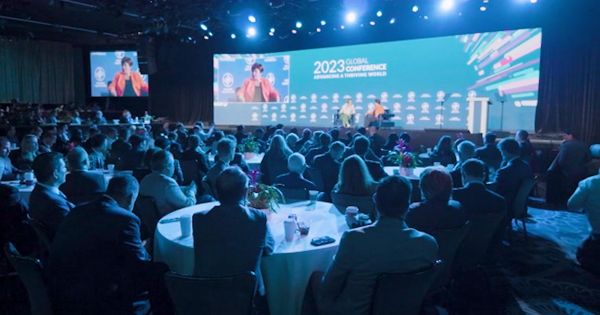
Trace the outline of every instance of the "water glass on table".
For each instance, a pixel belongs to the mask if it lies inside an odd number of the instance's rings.
[[[285,238],[286,241],[291,242],[294,238],[294,236],[298,227],[297,221],[292,218],[288,218],[283,222],[284,226]]]
[[[192,233],[192,216],[188,214],[187,215],[183,215],[180,217],[181,237],[181,238],[185,238],[190,236]]]

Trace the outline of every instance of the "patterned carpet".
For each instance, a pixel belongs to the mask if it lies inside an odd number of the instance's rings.
[[[530,208],[529,213],[532,217],[531,222],[527,224],[528,238],[526,242],[523,233],[519,233],[512,245],[502,249],[501,271],[504,275],[504,281],[508,281],[511,293],[505,304],[505,313],[510,314],[600,314],[600,279],[580,268],[575,259],[576,249],[587,236],[589,227],[585,215],[563,211],[553,211]]]

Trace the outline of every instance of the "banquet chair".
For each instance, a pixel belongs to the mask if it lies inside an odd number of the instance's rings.
[[[439,268],[431,288],[433,290],[439,289],[447,285],[450,280],[453,263],[457,253],[470,228],[470,223],[468,220],[464,225],[458,228],[448,229],[440,229],[431,231],[427,231],[427,233],[433,236],[437,241],[439,248],[438,255],[445,263]]]
[[[183,176],[183,185],[188,186],[186,185],[190,185],[193,182],[200,183],[201,179],[197,162],[194,160],[180,160],[180,166],[182,170]]]
[[[385,273],[378,276],[373,293],[371,310],[370,315],[390,315],[395,314],[412,315],[416,315],[420,313],[422,303],[432,283],[437,272],[442,265],[442,261],[438,260],[426,268],[411,272],[403,273]]]
[[[186,276],[169,272],[165,274],[165,280],[168,291],[171,297],[178,315],[199,314],[208,315],[253,314],[253,301],[256,285],[256,277],[254,272],[248,272],[236,275],[228,276],[212,276],[208,277]]]
[[[8,242],[4,248],[5,254],[11,264],[15,269],[19,277],[25,286],[28,294],[31,314],[36,315],[48,315],[53,313],[52,306],[43,277],[43,268],[41,262],[36,258],[21,256],[12,243]]]
[[[316,186],[318,190],[318,191],[323,192],[324,190],[324,184],[323,177],[319,169],[312,167],[310,167],[306,170],[311,180]]]
[[[522,221],[523,232],[526,241],[527,239],[526,219],[527,215],[527,206],[528,198],[530,194],[536,183],[534,179],[529,179],[522,182],[517,193],[513,202],[512,208],[513,218],[518,227],[518,221]]]
[[[488,213],[472,214],[469,219],[470,227],[468,232],[458,250],[452,266],[453,273],[473,269],[483,263],[488,253],[494,237],[498,230],[506,215],[504,212],[498,213]]]
[[[306,189],[298,188],[294,188],[278,187],[278,188],[282,193],[284,197],[284,202],[282,202],[286,204],[307,200],[309,200],[309,191]]]
[[[44,225],[44,224],[36,220],[29,218],[29,223],[35,233],[38,240],[40,253],[40,257],[43,259],[47,258],[50,250],[51,240],[48,230]]]
[[[356,196],[352,195],[342,194],[332,191],[331,193],[332,203],[341,214],[345,214],[346,207],[350,206],[354,206],[358,207],[360,212],[369,215],[372,221],[376,219],[375,205],[371,196]]]
[[[157,224],[161,217],[160,213],[156,205],[154,198],[149,196],[143,196],[139,195],[137,199],[134,206],[133,213],[137,215],[140,219],[142,227],[141,228],[141,236],[142,240],[153,239]]]

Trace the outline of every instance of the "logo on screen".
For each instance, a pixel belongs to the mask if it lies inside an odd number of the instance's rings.
[[[275,84],[275,75],[271,72],[269,72],[266,76],[266,77],[272,86],[276,85]]]
[[[116,58],[119,59],[121,59],[125,57],[125,51],[115,51],[114,53]]]
[[[104,81],[105,79],[105,71],[103,67],[96,67],[94,71],[94,77],[96,81]]]
[[[232,87],[234,82],[234,76],[230,73],[225,73],[222,78],[223,85],[228,88]]]

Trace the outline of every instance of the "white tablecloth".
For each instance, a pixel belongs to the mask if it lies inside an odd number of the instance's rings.
[[[257,154],[250,154],[252,155],[248,156],[245,154],[243,154],[246,162],[251,170],[259,168],[261,163],[264,156],[264,153],[259,153]],[[214,164],[214,155],[209,155],[209,161]]]
[[[336,252],[342,233],[348,229],[343,215],[338,212],[332,204],[323,202],[317,202],[311,206],[310,202],[300,202],[282,206],[270,215],[268,224],[275,240],[274,254],[262,258],[261,268],[266,288],[270,311],[272,315],[289,315],[300,314],[304,294],[309,278],[313,271],[326,270]],[[191,275],[194,269],[194,259],[193,236],[181,238],[180,222],[176,221],[171,223],[159,223],[156,230],[154,249],[155,260],[164,262],[169,265],[172,271],[182,274]],[[300,221],[304,221],[310,223],[310,230],[307,236],[296,235],[295,239],[291,242],[285,241],[283,223],[290,213],[295,213]],[[185,214],[191,214],[203,211],[208,211],[218,203],[212,202],[181,209],[165,216],[162,220],[180,217]],[[335,239],[335,243],[317,247],[310,245],[310,239],[321,236],[329,236]]]
[[[400,175],[400,168],[397,166],[388,166],[384,167],[384,170],[388,176],[399,175]],[[419,177],[421,173],[425,170],[425,167],[417,167],[413,169],[413,173],[407,176],[406,177],[412,180],[419,180]]]

